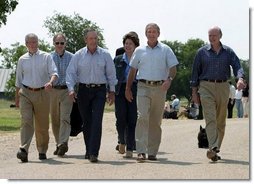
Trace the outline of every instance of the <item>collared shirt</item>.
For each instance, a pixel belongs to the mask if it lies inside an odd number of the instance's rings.
[[[110,88],[110,91],[115,91],[115,86],[117,83],[115,67],[112,59],[109,53],[104,49],[100,47],[97,47],[97,50],[92,54],[87,48],[86,46],[75,53],[67,69],[66,78],[66,82],[69,91],[73,91],[74,90],[74,86],[76,83],[95,84],[108,84]]]
[[[242,90],[240,90],[236,89],[235,92],[235,99],[240,100],[242,99]]]
[[[169,69],[174,66],[178,64],[177,58],[171,49],[171,48],[166,45],[162,43],[158,42],[158,44],[153,48],[147,45],[145,46],[141,46],[137,47],[133,54],[130,62],[130,66],[136,69],[138,69],[137,75],[137,79],[143,79],[147,80],[152,81],[166,80],[168,78],[169,74]]]
[[[198,86],[200,81],[205,79],[208,80],[227,80],[229,79],[231,74],[230,67],[231,65],[235,76],[239,78],[243,76],[243,70],[241,67],[240,62],[238,58],[232,49],[227,46],[221,44],[221,48],[218,54],[213,50],[210,44],[206,45],[199,49],[197,53],[193,64],[191,81],[190,82],[192,87],[196,87]]]
[[[180,100],[177,98],[176,98],[173,100],[171,106],[172,104],[172,109],[175,111],[179,111],[180,107]]]
[[[128,82],[127,81],[128,74],[130,69],[129,60],[126,53],[124,53],[123,56],[123,60],[121,61],[124,61],[127,65],[126,64],[125,74],[125,78],[124,82]]]
[[[54,61],[57,68],[59,77],[58,78],[54,83],[53,85],[56,86],[61,86],[66,85],[66,71],[69,64],[72,58],[73,54],[67,51],[64,51],[64,53],[60,58],[60,55],[58,53],[54,52],[51,53],[51,55]]]
[[[50,80],[51,76],[55,75],[58,76],[56,66],[50,54],[40,50],[38,50],[35,54],[31,55],[32,54],[27,53],[20,57],[20,58],[17,65],[16,78],[16,84],[15,82],[16,87],[22,88],[22,84],[23,84],[32,88],[39,88],[44,86]]]

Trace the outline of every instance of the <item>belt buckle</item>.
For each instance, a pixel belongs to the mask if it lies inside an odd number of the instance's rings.
[[[86,84],[84,85],[88,88],[90,88],[90,84]]]
[[[156,83],[154,81],[150,81],[150,84],[153,85]]]
[[[91,84],[89,85],[93,88],[96,87],[96,84]]]

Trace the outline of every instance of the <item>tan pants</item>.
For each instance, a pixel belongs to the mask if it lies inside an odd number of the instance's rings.
[[[20,102],[21,124],[21,144],[20,148],[24,148],[28,153],[28,151],[34,133],[35,131],[36,143],[37,149],[39,153],[46,153],[48,148],[49,136],[48,130],[49,128],[49,93],[44,90],[36,91],[32,91],[25,88],[24,89],[20,89],[19,93],[20,97]]]
[[[216,83],[204,81],[201,81],[199,90],[201,102],[206,123],[206,130],[208,138],[209,146],[209,148],[217,147],[220,149],[223,139],[225,132],[226,121],[227,111],[227,106],[229,98],[229,94],[230,90],[229,85],[227,82],[221,83]]]
[[[161,127],[161,123],[164,110],[164,106],[166,95],[166,91],[162,91],[161,86],[153,86],[147,85],[141,82],[138,83],[137,97],[138,117],[135,134],[136,142],[136,147],[137,153],[148,153],[148,155],[157,155],[159,147],[161,140],[161,134],[162,132]]]
[[[50,92],[50,109],[52,128],[53,132],[57,146],[59,146],[64,143],[67,143],[68,141],[71,129],[70,120],[70,116],[72,109],[72,105],[73,103],[71,99],[68,94],[68,89],[52,89]]]

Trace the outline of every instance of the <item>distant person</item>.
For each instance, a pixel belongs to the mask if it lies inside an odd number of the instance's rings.
[[[233,109],[235,102],[235,90],[236,90],[234,86],[230,80],[229,82],[230,86],[229,99],[227,109],[228,107],[228,114],[227,118],[232,118],[233,116]]]
[[[50,107],[51,121],[53,133],[55,138],[56,146],[56,150],[54,151],[54,155],[63,156],[68,150],[68,143],[69,137],[71,130],[70,120],[70,116],[72,109],[73,102],[69,96],[68,89],[66,83],[66,71],[69,64],[72,58],[73,54],[66,50],[65,49],[67,41],[65,35],[61,33],[57,33],[53,38],[53,43],[56,50],[51,54],[57,68],[59,77],[53,84],[53,88],[50,93]]]
[[[243,116],[244,118],[248,118],[249,116],[249,85],[247,81],[245,79],[245,88],[243,88],[242,92],[242,96],[243,112]]]
[[[98,35],[97,31],[92,29],[84,30],[84,39],[86,46],[75,53],[67,69],[66,80],[69,92],[69,96],[75,101],[76,95],[74,89],[75,84],[79,83],[79,87],[77,95],[78,101],[78,105],[83,124],[83,132],[86,149],[85,159],[89,159],[91,163],[98,162],[99,151],[101,143],[102,129],[102,122],[105,103],[107,101],[111,106],[115,100],[115,86],[117,82],[115,69],[113,61],[108,51],[98,46]]]
[[[178,114],[180,107],[180,101],[176,96],[174,93],[171,97],[172,103],[170,106],[169,111],[168,110],[164,110],[164,117],[167,119],[178,119]]]
[[[199,115],[199,110],[197,104],[196,104],[192,102],[189,106],[187,106],[183,111],[182,110],[178,116],[178,118],[182,117],[183,116],[187,117],[189,119],[197,119],[198,113]]]
[[[223,45],[220,41],[222,37],[222,32],[220,28],[216,26],[209,29],[208,33],[209,39],[210,44],[205,45],[198,50],[193,64],[192,71],[191,81],[192,93],[192,101],[197,104],[201,102],[203,110],[206,123],[206,130],[208,138],[209,145],[209,149],[207,152],[207,157],[213,161],[221,160],[221,157],[217,155],[220,151],[225,131],[227,112],[227,107],[229,96],[229,84],[227,81],[231,75],[231,71],[230,66],[232,67],[234,75],[238,78],[237,88],[241,89],[244,85],[243,80],[243,70],[241,66],[238,58],[232,49],[227,46]]]
[[[243,118],[243,110],[242,97],[242,93],[243,95],[242,89],[236,89],[235,92],[235,101],[237,112],[237,117],[239,118]]]
[[[51,55],[43,51],[39,50],[38,45],[38,37],[34,33],[30,33],[25,36],[25,42],[28,52],[20,57],[17,65],[16,76],[16,90],[15,103],[16,107],[20,107],[21,119],[21,126],[20,130],[21,138],[21,143],[20,148],[17,154],[17,158],[24,162],[28,162],[28,152],[34,133],[35,133],[37,149],[39,153],[39,159],[43,160],[47,159],[46,153],[48,149],[49,137],[49,112],[50,102],[48,90],[52,88],[52,84],[58,78],[57,69]]]
[[[170,87],[173,80],[176,74],[176,66],[178,63],[177,59],[170,47],[158,41],[158,37],[160,36],[160,29],[158,25],[154,23],[149,23],[145,29],[145,34],[147,38],[147,45],[138,47],[134,51],[130,64],[131,68],[129,72],[126,86],[125,95],[128,101],[132,102],[134,99],[131,88],[136,77],[138,81],[137,97],[138,117],[135,136],[136,138],[136,150],[138,155],[137,162],[144,162],[146,159],[146,154],[148,154],[148,159],[153,161],[157,160],[157,156],[161,139],[161,124],[166,96],[167,91]],[[136,76],[137,71],[137,78]]]
[[[116,86],[115,105],[116,126],[119,140],[119,147],[118,149],[119,153],[124,154],[126,151],[126,158],[133,158],[133,151],[135,147],[135,130],[137,118],[137,104],[136,100],[137,90],[137,81],[133,82],[132,89],[131,88],[134,100],[130,102],[125,98],[125,91],[128,74],[130,68],[129,64],[130,60],[135,48],[139,46],[139,39],[137,35],[131,32],[124,35],[123,39],[123,43],[125,51],[123,55],[115,56],[114,60],[116,71],[116,75],[118,82]]]

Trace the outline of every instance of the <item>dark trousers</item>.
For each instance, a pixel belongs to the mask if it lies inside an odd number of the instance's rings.
[[[233,99],[229,98],[228,107],[227,105],[228,110],[228,114],[227,118],[232,118],[233,114],[233,108],[235,103],[235,99]]]
[[[86,154],[98,156],[101,142],[102,128],[102,122],[104,109],[106,98],[106,87],[104,86],[92,88],[88,88],[88,87],[79,85],[79,89],[77,97],[78,97],[78,104],[81,117],[84,124],[83,125],[83,130],[84,140],[86,147]]]
[[[137,104],[136,100],[137,92],[137,84],[133,82],[132,91],[133,97],[133,101],[129,103],[125,97],[125,90],[126,84],[122,84],[118,95],[116,95],[115,102],[115,106],[116,126],[120,145],[121,144],[126,144],[127,146],[127,151],[133,151],[135,148],[135,131],[137,119]]]

